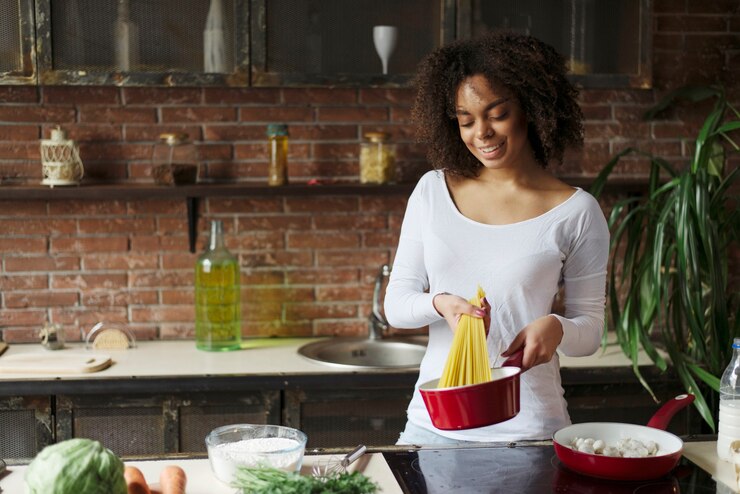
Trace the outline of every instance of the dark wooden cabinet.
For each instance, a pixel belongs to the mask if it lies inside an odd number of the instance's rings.
[[[0,5],[0,85],[11,84],[36,84],[36,58],[35,39],[34,0],[1,0]]]
[[[179,0],[148,1],[144,0],[20,0],[0,2],[0,83],[143,86],[306,86],[385,87],[408,86],[418,63],[432,50],[456,39],[467,38],[491,30],[504,29],[530,33],[552,44],[569,60],[573,68],[572,79],[586,87],[651,87],[651,0],[449,0]],[[387,25],[396,28],[396,42],[385,74],[374,43],[373,27]],[[216,52],[219,63],[212,63]]]

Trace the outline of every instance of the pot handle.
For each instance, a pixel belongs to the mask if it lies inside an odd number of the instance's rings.
[[[503,362],[502,367],[508,367],[506,366],[522,368],[523,362],[523,347],[522,347]]]
[[[691,404],[696,397],[692,394],[683,394],[677,396],[663,405],[651,418],[647,424],[648,427],[650,427],[662,430],[666,430],[668,425],[673,417],[677,412]]]

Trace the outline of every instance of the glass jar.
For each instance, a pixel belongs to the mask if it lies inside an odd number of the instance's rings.
[[[364,184],[383,184],[395,181],[396,168],[395,164],[396,152],[395,145],[388,142],[388,134],[384,132],[369,132],[364,135],[366,140],[361,143],[360,148],[360,182]]]
[[[273,186],[280,186],[288,183],[287,157],[288,155],[288,126],[285,124],[270,124],[267,128],[269,151],[268,178],[268,185]]]
[[[222,221],[214,220],[211,225],[211,234],[208,248],[197,260],[195,270],[196,323],[195,327],[196,345],[198,349],[212,351],[224,351],[240,349],[241,343],[241,308],[240,267],[237,259],[225,246]]]
[[[196,145],[188,140],[188,134],[164,133],[159,136],[159,142],[154,145],[152,156],[152,175],[156,184],[161,185],[174,185],[193,184],[197,182],[198,172],[198,158]]]

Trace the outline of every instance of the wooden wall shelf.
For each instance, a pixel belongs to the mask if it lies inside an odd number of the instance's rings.
[[[187,207],[189,243],[190,252],[194,253],[197,239],[198,200],[202,198],[221,197],[310,196],[345,195],[371,195],[376,196],[409,195],[414,187],[414,183],[378,185],[368,185],[356,183],[296,184],[272,187],[259,184],[237,183],[209,183],[179,186],[159,186],[150,184],[102,183],[84,183],[78,186],[51,187],[39,185],[26,185],[0,184],[0,201],[37,200],[120,200],[185,199]],[[635,177],[614,178],[608,182],[604,190],[628,193],[640,193],[646,189],[647,178]],[[593,179],[589,177],[564,177],[558,177],[570,185],[588,189]]]

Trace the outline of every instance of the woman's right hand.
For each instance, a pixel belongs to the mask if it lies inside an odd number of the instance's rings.
[[[483,308],[479,308],[471,304],[465,299],[459,296],[446,293],[439,293],[433,299],[433,305],[435,309],[447,322],[454,334],[462,314],[467,314],[473,317],[483,318],[486,335],[488,335],[490,324],[490,305],[484,297],[483,302]]]

